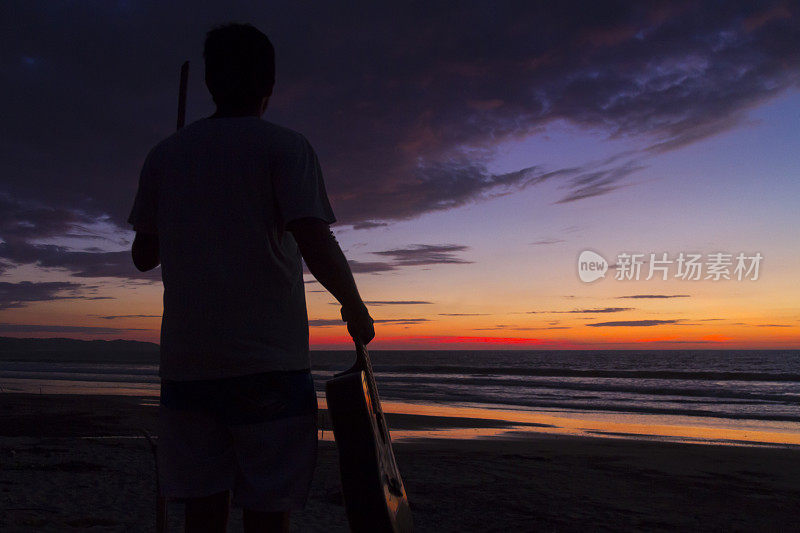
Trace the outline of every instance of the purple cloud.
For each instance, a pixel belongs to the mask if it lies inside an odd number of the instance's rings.
[[[616,321],[596,323],[586,324],[587,326],[596,327],[646,327],[667,324],[673,324],[680,321],[676,319],[674,320],[642,320],[620,321]]]
[[[278,80],[266,119],[305,132],[319,154],[334,208],[341,223],[367,228],[458,206],[555,180],[564,191],[558,203],[581,201],[628,186],[648,155],[680,147],[741,125],[748,110],[800,83],[800,8],[796,3],[758,0],[729,3],[691,2],[632,2],[609,6],[586,0],[540,5],[528,3],[460,3],[457,18],[445,4],[285,5],[278,19],[261,5],[205,6],[180,1],[157,5],[19,3],[10,11],[0,59],[4,64],[5,139],[0,145],[1,194],[48,207],[43,212],[0,211],[0,239],[15,247],[0,249],[0,267],[20,263],[63,267],[81,276],[137,277],[123,254],[101,248],[86,256],[70,250],[35,246],[35,238],[70,236],[74,224],[88,224],[105,216],[124,229],[142,161],[150,146],[171,132],[174,122],[176,68],[187,55],[193,62],[189,99],[189,120],[209,114],[210,100],[202,85],[200,46],[206,29],[233,16],[256,24],[268,33],[277,46]],[[486,170],[498,143],[537,134],[556,119],[612,137],[636,139],[645,149],[602,165],[576,163],[570,168],[544,168],[537,160],[511,173],[493,174]],[[392,265],[356,264],[365,272],[392,270]]]
[[[0,309],[19,308],[24,307],[34,302],[49,301],[59,299],[111,299],[111,297],[96,295],[97,286],[71,282],[37,282],[24,281],[20,282],[0,282]]]

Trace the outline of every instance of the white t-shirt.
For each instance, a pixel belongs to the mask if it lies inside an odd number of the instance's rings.
[[[296,370],[309,368],[308,323],[300,253],[291,233],[284,230],[288,221],[311,216],[332,224],[335,219],[326,194],[318,158],[305,136],[296,132],[252,116],[246,117],[207,118],[196,121],[156,145],[147,156],[142,169],[137,194],[128,222],[138,231],[157,234],[164,289],[160,376],[165,379],[182,380],[223,378],[274,370]]]

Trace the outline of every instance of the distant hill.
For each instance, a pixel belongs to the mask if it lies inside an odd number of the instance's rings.
[[[0,361],[41,361],[64,362],[114,362],[158,364],[159,360],[159,345],[154,343],[128,340],[93,340],[89,341],[65,338],[26,338],[0,337]]]

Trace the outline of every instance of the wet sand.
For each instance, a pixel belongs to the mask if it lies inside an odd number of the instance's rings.
[[[484,439],[424,439],[399,441],[394,445],[419,531],[486,531],[685,530],[783,531],[796,529],[800,508],[800,450],[796,447],[727,446],[513,432]],[[0,394],[0,531],[58,531],[89,528],[93,531],[153,531],[154,485],[153,457],[141,430],[155,433],[156,408],[137,397],[62,395]],[[347,531],[339,484],[335,445],[327,440],[320,442],[320,455],[310,498],[305,511],[293,517],[293,531]],[[395,429],[504,428],[504,421],[390,413],[389,424]],[[170,503],[172,531],[182,531],[182,504]],[[233,510],[230,531],[241,531],[239,511]]]

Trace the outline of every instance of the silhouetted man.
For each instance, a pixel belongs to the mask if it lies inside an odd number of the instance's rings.
[[[143,164],[137,195],[129,220],[137,232],[132,251],[134,264],[143,272],[161,264],[164,293],[164,309],[161,333],[161,388],[158,455],[162,492],[169,498],[186,498],[186,531],[225,531],[231,491],[234,505],[243,507],[245,531],[288,530],[289,512],[304,508],[316,462],[317,444],[317,403],[309,365],[308,324],[300,254],[315,277],[342,305],[341,313],[351,335],[365,343],[374,338],[373,322],[359,295],[350,268],[328,225],[334,221],[316,154],[304,135],[261,119],[275,83],[274,51],[268,37],[250,25],[232,24],[213,29],[207,35],[204,51],[206,84],[218,109],[212,116],[194,122],[154,146]]]

